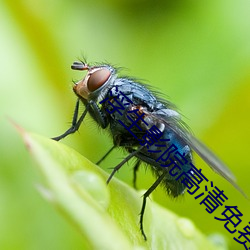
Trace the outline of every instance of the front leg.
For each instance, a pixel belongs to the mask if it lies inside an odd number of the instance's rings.
[[[54,140],[58,141],[64,138],[70,134],[75,133],[79,128],[87,113],[89,108],[89,105],[86,106],[86,108],[82,114],[78,121],[77,122],[78,117],[79,107],[79,98],[76,103],[71,127],[64,133],[62,135],[52,138]]]

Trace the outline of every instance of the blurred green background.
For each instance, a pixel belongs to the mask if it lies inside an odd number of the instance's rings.
[[[90,62],[107,61],[113,64],[127,68],[124,74],[144,79],[169,97],[179,108],[193,132],[224,160],[235,174],[241,187],[250,197],[249,166],[248,158],[250,135],[249,127],[250,91],[250,2],[246,0],[198,1],[159,1],[133,0],[79,1],[39,0],[35,1],[0,1],[0,10],[0,160],[0,249],[81,249],[82,237],[57,211],[40,196],[35,187],[40,178],[18,134],[8,120],[8,116],[26,129],[50,137],[59,135],[69,127],[76,99],[72,91],[72,81],[82,78],[82,73],[70,70],[71,63],[84,54]],[[222,222],[216,220],[188,194],[176,200],[167,197],[163,189],[159,188],[153,195],[153,199],[182,216],[191,218],[200,229],[207,234],[219,232],[225,235],[230,242],[230,249],[243,249],[225,229]],[[112,142],[105,132],[98,130],[89,117],[81,127],[79,132],[67,138],[62,142],[72,147],[95,163],[110,148]],[[206,176],[225,192],[229,199],[225,205],[237,206],[244,215],[238,229],[242,229],[250,220],[250,203],[228,183],[209,169],[200,159],[196,159],[196,166],[202,168]],[[139,187],[146,189],[154,180],[149,171],[142,168],[139,173]],[[101,166],[106,169],[114,166],[126,155],[118,149]],[[119,171],[117,177],[130,184],[132,183],[132,162]]]

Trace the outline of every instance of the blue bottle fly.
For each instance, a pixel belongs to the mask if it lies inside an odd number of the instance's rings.
[[[140,216],[140,229],[145,240],[146,240],[146,235],[143,228],[143,217],[146,205],[146,199],[160,183],[171,197],[176,197],[183,194],[187,188],[189,193],[193,192],[186,182],[187,178],[197,181],[197,176],[201,177],[200,181],[206,177],[193,165],[192,152],[195,151],[212,169],[223,177],[241,192],[242,192],[235,182],[235,178],[229,169],[205,146],[192,135],[182,121],[180,115],[176,110],[174,105],[167,101],[157,97],[157,94],[150,90],[148,86],[128,77],[118,77],[116,69],[108,64],[90,66],[84,62],[74,62],[71,68],[75,70],[82,70],[87,71],[86,76],[74,85],[73,90],[78,98],[77,100],[71,127],[63,134],[52,139],[57,141],[78,130],[88,112],[98,125],[103,129],[107,129],[112,136],[114,145],[98,163],[100,163],[115,147],[124,147],[129,155],[119,164],[114,168],[107,182],[108,183],[116,172],[128,161],[134,157],[137,159],[134,167],[134,187],[136,182],[136,172],[141,164],[144,163],[149,166],[156,178],[156,180],[143,196],[143,201]],[[85,107],[84,111],[79,117],[79,107],[81,101]]]

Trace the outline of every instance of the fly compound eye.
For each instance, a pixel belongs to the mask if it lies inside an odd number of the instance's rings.
[[[104,69],[100,69],[90,74],[87,84],[88,89],[91,93],[92,92],[96,90],[102,86],[108,79],[109,78],[111,73],[110,70],[103,68]]]

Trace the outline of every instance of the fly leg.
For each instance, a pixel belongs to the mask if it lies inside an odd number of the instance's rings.
[[[148,196],[152,193],[161,182],[164,178],[166,176],[167,172],[165,172],[161,175],[160,175],[150,188],[144,193],[143,197],[143,201],[141,210],[140,215],[140,229],[142,234],[144,238],[144,240],[147,240],[146,234],[145,234],[143,226],[143,219],[146,206],[146,200]]]
[[[141,161],[139,160],[137,160],[135,165],[133,169],[133,186],[136,190],[137,189],[136,186],[137,172],[141,163]]]
[[[138,153],[144,146],[141,146],[141,147],[136,150],[135,150],[131,153],[120,163],[114,168],[107,181],[107,185],[108,184],[116,172],[128,161]]]
[[[111,153],[116,146],[115,145],[113,146],[112,147],[100,160],[95,164],[98,165]]]
[[[78,117],[79,107],[79,98],[76,103],[71,127],[64,133],[62,135],[52,138],[54,140],[58,141],[62,139],[70,134],[71,134],[77,131],[79,128],[82,122],[88,111],[89,107],[88,105],[85,110],[80,117],[78,121],[77,122]]]

